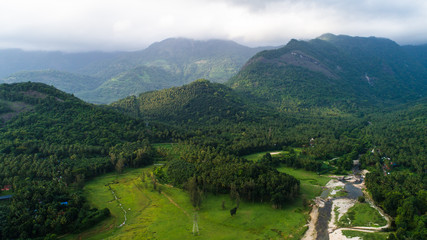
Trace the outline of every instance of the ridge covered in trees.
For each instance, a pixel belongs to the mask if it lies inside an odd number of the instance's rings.
[[[135,167],[151,164],[155,153],[148,141],[156,138],[148,133],[148,129],[142,121],[129,118],[112,110],[88,104],[72,96],[40,83],[0,84],[0,102],[5,110],[0,115],[2,121],[0,128],[0,186],[10,185],[13,196],[7,206],[1,205],[0,214],[4,221],[0,225],[0,235],[2,239],[29,238],[41,237],[51,233],[60,234],[84,229],[109,216],[109,210],[91,208],[82,196],[80,190],[86,179],[114,170],[119,163]]]

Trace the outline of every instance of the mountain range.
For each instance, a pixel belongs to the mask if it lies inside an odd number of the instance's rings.
[[[180,38],[171,38],[151,45],[144,50],[132,52],[102,53],[97,52],[87,53],[33,52],[27,52],[19,50],[0,50],[0,77],[5,83],[34,81],[49,84],[67,92],[72,93],[86,101],[94,103],[108,103],[130,95],[136,95],[142,92],[167,88],[175,86],[179,86],[200,78],[207,78],[214,82],[224,82],[237,73],[240,68],[251,56],[260,51],[272,47],[252,48],[243,46],[231,41],[217,40],[202,41]],[[88,84],[81,85],[82,81]]]

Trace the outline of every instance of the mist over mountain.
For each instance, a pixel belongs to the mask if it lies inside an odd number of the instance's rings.
[[[98,87],[103,83],[102,79],[89,76],[62,71],[52,70],[37,70],[35,71],[21,71],[11,75],[3,79],[4,83],[9,83],[28,82],[28,81],[44,83],[48,85],[54,86],[59,89],[68,93],[72,93],[74,94],[82,91],[94,89]]]
[[[0,77],[6,78],[5,82],[39,81],[48,84],[52,84],[62,90],[75,94],[84,100],[96,103],[108,103],[130,95],[135,95],[145,91],[161,89],[185,84],[200,78],[205,78],[215,82],[224,82],[237,73],[240,68],[251,56],[260,51],[272,47],[256,48],[251,48],[243,46],[231,41],[217,40],[200,41],[181,38],[171,38],[151,45],[146,49],[134,52],[96,53],[27,52],[18,50],[4,50],[0,55],[0,63],[3,63],[0,69]],[[99,85],[95,89],[90,83],[87,88],[74,87],[64,87],[64,85],[78,85],[85,77],[87,82],[95,82]],[[63,78],[56,72],[46,70],[66,71],[67,79]],[[9,77],[9,74],[25,70],[25,74],[20,73]],[[40,78],[40,73],[43,69],[44,78]],[[71,77],[69,73],[73,73],[75,77]],[[68,83],[60,83],[64,80]]]
[[[83,69],[92,63],[116,57],[119,53],[94,52],[78,53],[68,53],[56,51],[52,52],[46,51],[25,51],[17,49],[5,49],[0,51],[0,78],[4,78],[14,73],[21,71],[50,70],[65,71],[75,73],[81,73],[82,69]]]

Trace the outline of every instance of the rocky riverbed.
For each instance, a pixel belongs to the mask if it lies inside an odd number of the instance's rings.
[[[309,227],[305,235],[302,239],[307,240],[311,239],[326,240],[347,240],[345,239],[353,240],[360,238],[347,238],[342,234],[342,230],[353,230],[371,232],[380,230],[380,229],[389,226],[387,225],[380,228],[357,227],[349,228],[338,228],[336,222],[356,203],[359,196],[363,196],[364,180],[364,174],[367,172],[359,172],[356,166],[351,174],[344,176],[330,176],[333,178],[327,184],[320,197],[314,198],[314,205],[310,215],[311,219],[308,225]],[[387,220],[389,222],[388,218],[383,214],[381,210],[375,207]],[[370,205],[374,205],[371,201]]]

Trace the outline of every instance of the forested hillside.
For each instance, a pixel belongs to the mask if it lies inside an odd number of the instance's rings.
[[[267,149],[278,149],[290,145],[299,146],[308,144],[310,138],[318,138],[319,144],[324,142],[325,147],[314,155],[323,158],[333,155],[346,152],[353,145],[351,132],[364,126],[364,119],[360,119],[352,115],[339,112],[329,111],[321,112],[317,111],[297,113],[278,113],[269,102],[252,97],[248,98],[221,84],[210,82],[206,80],[198,80],[190,84],[174,88],[140,94],[140,97],[129,97],[111,104],[111,106],[126,114],[143,119],[148,122],[155,121],[174,126],[167,135],[171,135],[178,139],[190,139],[195,143],[205,146],[218,147],[231,153],[239,155],[243,155]],[[343,133],[348,138],[341,138]]]
[[[397,239],[411,238],[416,239],[423,239],[427,237],[426,213],[427,209],[427,158],[425,152],[427,148],[427,103],[425,98],[419,101],[401,106],[388,109],[372,114],[371,123],[365,130],[364,135],[368,138],[372,148],[360,158],[363,167],[372,170],[366,177],[366,184],[374,199],[388,214],[394,218],[394,229],[397,230],[395,235]]]
[[[248,61],[239,73],[231,79],[228,85],[239,91],[252,94],[273,103],[279,111],[295,111],[315,107],[335,108],[346,111],[351,111],[368,107],[394,104],[416,99],[426,95],[427,86],[427,69],[419,59],[408,54],[399,45],[388,39],[350,37],[327,34],[316,39],[308,41],[291,40],[285,47],[275,50],[261,52]]]
[[[82,197],[79,189],[84,185],[85,179],[125,166],[143,166],[152,162],[154,152],[148,141],[157,137],[147,133],[148,129],[143,122],[121,115],[114,111],[90,105],[70,95],[43,84],[35,83],[8,84],[0,84],[0,185],[5,186],[10,185],[13,196],[8,206],[2,205],[0,213],[3,220],[0,225],[0,234],[2,239],[15,238],[35,238],[51,233],[59,234],[86,228],[108,216],[108,209],[100,210],[91,208]],[[110,154],[121,154],[119,158],[111,159]]]
[[[210,82],[206,80],[197,80],[195,82],[179,87],[149,92],[141,94],[137,97],[134,96],[126,98],[112,104],[112,106],[121,109],[126,113],[149,120],[154,120],[171,123],[197,123],[202,122],[203,124],[210,123],[217,123],[221,120],[231,120],[235,122],[244,118],[248,115],[247,111],[251,108],[230,89],[223,85]]]

